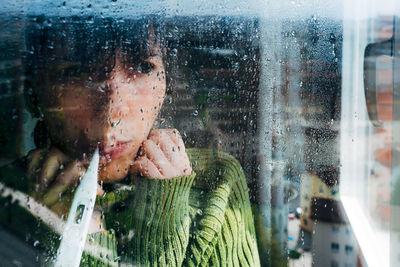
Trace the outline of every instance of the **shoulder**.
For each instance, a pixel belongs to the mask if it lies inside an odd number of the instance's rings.
[[[217,262],[231,262],[235,265],[250,266],[260,266],[257,249],[253,218],[246,180],[242,167],[234,157],[226,153],[210,149],[187,149],[188,156],[193,165],[193,169],[197,174],[190,194],[189,203],[191,210],[192,221],[196,227],[191,228],[191,237],[187,255],[194,255],[185,259],[185,264],[194,265],[211,264]]]
[[[227,153],[213,149],[189,148],[186,151],[191,162],[193,167],[193,169],[196,173],[200,173],[204,172],[211,171],[218,169],[220,170],[224,169],[227,171],[231,171],[243,174],[243,170],[239,162],[231,155]]]
[[[238,202],[249,201],[247,181],[242,167],[238,161],[232,156],[227,153],[211,149],[205,149],[191,148],[187,150],[188,156],[193,166],[193,170],[196,174],[191,191],[194,196],[196,191],[201,191],[208,192],[208,195],[218,193],[219,197],[222,194],[229,198],[238,197],[235,201],[240,201]]]

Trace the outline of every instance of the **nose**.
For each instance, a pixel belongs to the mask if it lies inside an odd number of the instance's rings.
[[[104,133],[103,141],[102,139],[103,148],[104,147],[112,147],[116,142],[116,138],[114,132],[111,130],[109,130]]]
[[[121,125],[128,115],[130,110],[129,103],[126,102],[126,100],[122,99],[123,98],[116,93],[110,95],[108,101],[108,103],[106,111],[106,116],[107,124],[112,128],[117,128]]]
[[[118,121],[112,121],[109,117],[108,122],[108,124],[113,128],[118,126],[120,123],[122,119],[123,118],[119,118]]]

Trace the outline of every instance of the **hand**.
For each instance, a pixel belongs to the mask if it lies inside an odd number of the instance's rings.
[[[148,139],[144,141],[140,149],[139,156],[131,167],[130,172],[135,174],[139,174],[146,177],[160,179],[167,179],[179,176],[188,175],[192,173],[191,165],[188,157],[186,153],[184,144],[180,134],[176,129],[157,129],[150,132]]]
[[[28,155],[28,177],[33,180],[35,180],[35,189],[32,195],[60,216],[65,215],[69,208],[73,197],[72,190],[78,185],[80,178],[82,178],[86,170],[85,166],[80,162],[76,160],[72,160],[63,153],[58,148],[51,148],[50,151],[46,149],[40,149],[32,150]],[[102,194],[103,192],[100,186],[98,184],[98,194]]]

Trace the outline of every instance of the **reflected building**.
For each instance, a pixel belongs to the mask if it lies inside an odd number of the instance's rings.
[[[338,200],[321,197],[313,197],[311,200],[311,218],[313,221],[313,235],[312,239],[313,265],[315,267],[322,267],[326,266],[337,267],[341,266],[348,267],[354,267],[358,266],[358,245],[350,226],[344,215],[343,210]]]
[[[278,47],[270,44],[272,50],[278,50],[282,57],[275,60],[280,72],[279,76],[271,77],[271,83],[275,84],[271,110],[272,154],[270,184],[270,215],[273,231],[273,237],[278,243],[283,254],[286,254],[288,234],[287,230],[288,214],[301,205],[300,201],[309,195],[307,204],[303,209],[303,217],[310,221],[307,229],[312,232],[310,214],[312,197],[321,197],[320,192],[322,185],[323,194],[337,196],[338,137],[340,88],[340,68],[342,28],[340,22],[327,20],[317,20],[313,17],[303,21],[285,21],[283,26]],[[252,200],[257,203],[260,184],[257,183],[259,172],[257,155],[260,140],[257,135],[258,114],[263,107],[259,106],[259,83],[261,52],[259,36],[261,29],[258,21],[254,19],[214,17],[195,18],[182,18],[175,21],[170,39],[177,48],[177,64],[174,70],[175,84],[174,91],[169,95],[171,104],[165,112],[166,121],[173,117],[172,125],[181,130],[188,144],[199,147],[216,147],[235,156],[243,166],[250,185]],[[301,196],[289,202],[290,189],[295,191]],[[330,172],[336,173],[334,184],[324,175]],[[275,62],[270,58],[264,68],[269,69]],[[269,47],[268,43],[264,45],[264,49]]]
[[[203,147],[216,148],[231,154],[241,163],[249,183],[251,200],[255,204],[260,203],[259,190],[263,183],[259,182],[260,166],[259,148],[263,140],[258,139],[259,115],[262,108],[259,103],[260,90],[272,90],[273,97],[270,117],[273,123],[270,127],[272,142],[270,166],[271,170],[269,194],[270,216],[273,242],[278,245],[278,250],[286,259],[288,234],[288,213],[301,206],[303,210],[301,217],[301,227],[313,234],[313,251],[315,266],[328,255],[334,255],[332,262],[336,259],[337,251],[343,252],[344,259],[357,254],[356,245],[351,241],[338,244],[337,238],[344,240],[350,230],[344,219],[331,209],[338,209],[336,201],[338,181],[337,169],[339,160],[337,147],[340,88],[341,26],[339,22],[312,18],[307,20],[283,22],[278,44],[268,43],[262,45],[277,52],[276,57],[265,59],[264,71],[268,71],[272,64],[279,67],[279,76],[270,77],[272,86],[268,88],[260,88],[261,63],[260,24],[256,18],[210,16],[206,17],[177,17],[170,19],[166,37],[171,55],[169,75],[173,78],[172,89],[168,94],[158,123],[160,127],[175,127],[181,132],[188,147]],[[1,99],[4,103],[2,113],[4,125],[24,126],[13,121],[22,119],[24,112],[17,103],[21,100],[16,89],[22,86],[18,80],[1,80]],[[20,67],[20,61],[4,58],[1,66],[5,76],[10,77],[9,73]],[[15,40],[15,44],[20,45],[22,33],[17,31],[15,35],[1,40]],[[273,249],[260,246],[260,254],[275,257]],[[9,155],[1,154],[2,158],[13,158],[26,152],[27,144],[22,150]],[[4,138],[15,137],[14,133],[22,131],[11,127],[8,132],[3,131]],[[4,139],[0,141],[13,147],[22,141]],[[295,199],[289,198],[293,192],[300,195]],[[24,129],[24,141],[30,136]],[[3,153],[12,151],[3,148]]]
[[[21,57],[24,49],[23,39],[24,27],[24,20],[17,14],[8,14],[8,16],[0,21],[0,48],[2,52],[0,56],[0,126],[2,130],[0,132],[0,145],[2,148],[0,152],[0,164],[3,164],[21,156],[31,149],[33,141],[30,135],[30,131],[32,126],[29,122],[30,115],[24,108],[24,99],[23,94],[24,82],[23,69]]]
[[[312,211],[313,199],[322,199],[339,200],[338,197],[339,184],[338,183],[338,169],[332,169],[332,170],[320,172],[310,173],[308,172],[303,174],[302,178],[300,196],[300,206],[302,210],[300,217],[300,227],[304,230],[309,232],[313,232],[313,219],[311,218],[317,217],[318,220],[318,213],[314,214]]]

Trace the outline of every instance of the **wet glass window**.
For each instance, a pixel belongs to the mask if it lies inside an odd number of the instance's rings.
[[[400,202],[398,121],[400,117],[400,5],[395,1],[322,1],[307,0],[283,1],[169,1],[83,0],[47,1],[30,0],[0,4],[0,246],[0,260],[4,266],[368,266],[398,266],[400,257]]]

